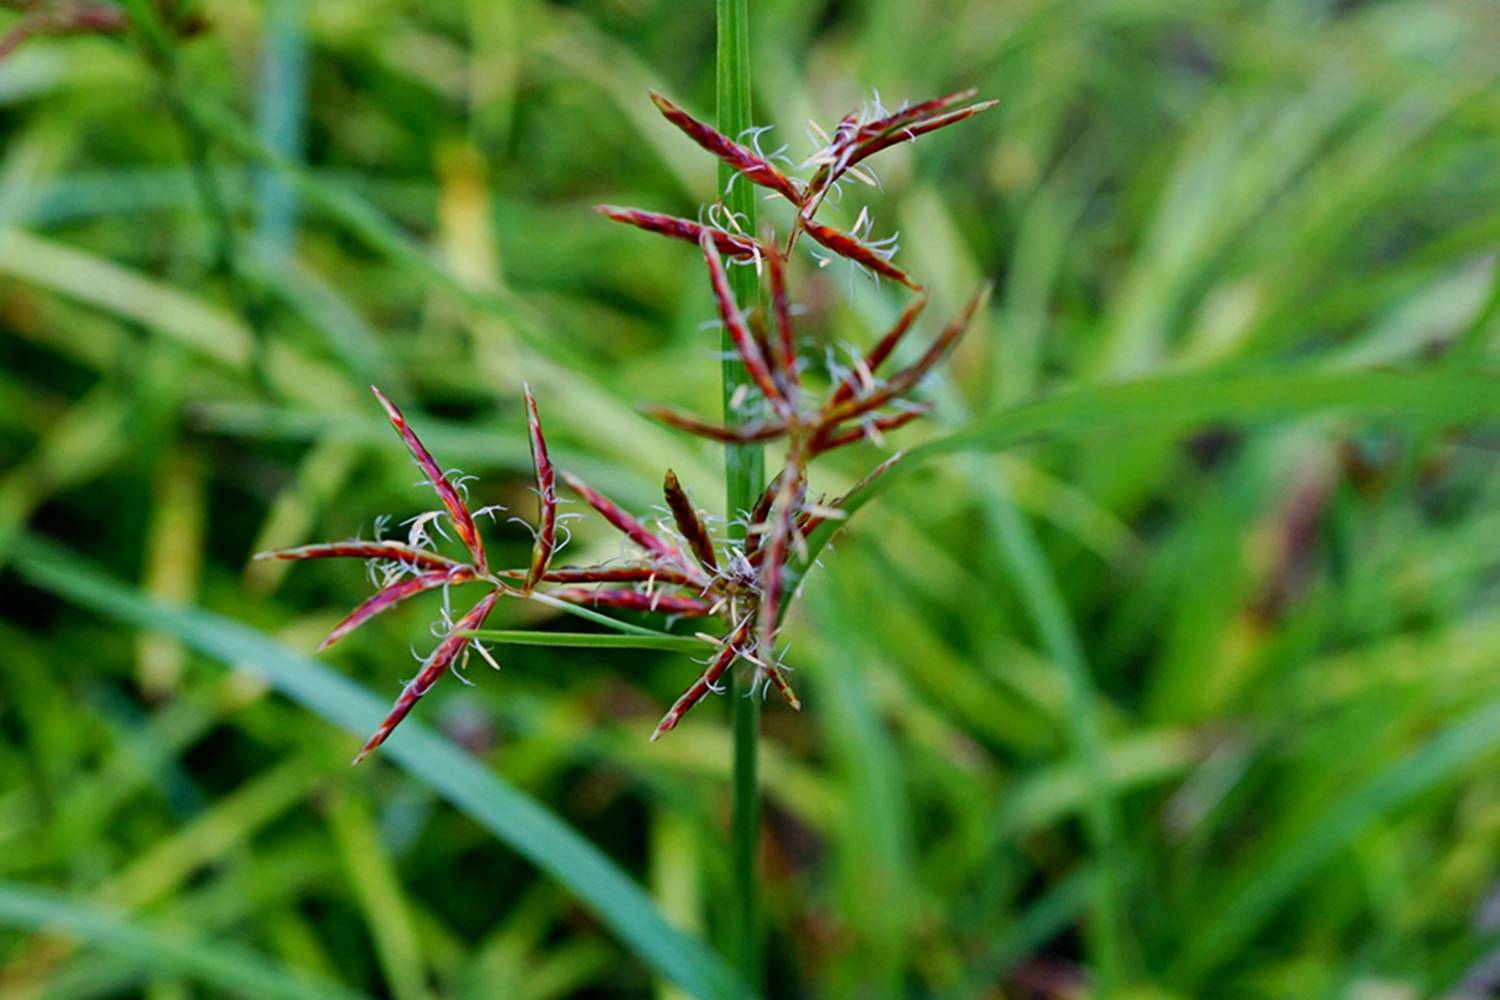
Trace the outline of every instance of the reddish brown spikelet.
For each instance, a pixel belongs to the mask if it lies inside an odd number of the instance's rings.
[[[664,495],[675,522],[698,562],[710,574],[717,574],[718,566],[712,540],[706,527],[693,506],[690,499],[673,471],[668,468],[664,481]]]
[[[774,643],[780,617],[785,568],[796,517],[805,493],[806,484],[801,467],[789,466],[790,478],[783,480],[771,513],[771,523],[767,539],[762,547],[764,554],[760,567],[760,595],[758,608],[757,651],[762,660],[773,672]]]
[[[33,37],[43,35],[102,34],[122,34],[129,28],[127,17],[123,10],[111,5],[79,3],[70,7],[60,5],[52,10],[37,4],[32,4],[36,9],[16,22],[0,40],[0,60],[7,58],[22,44]]]
[[[808,184],[801,211],[804,220],[812,217],[830,189],[849,168],[885,148],[964,119],[989,108],[998,102],[990,101],[941,115],[944,109],[973,96],[977,92],[970,89],[921,102],[861,126],[852,114],[841,121],[831,144],[814,158],[821,166]]]
[[[991,100],[916,122],[861,143],[853,152],[848,161],[851,166],[880,151],[903,142],[910,141],[919,136],[967,119],[996,105],[997,101]]]
[[[927,304],[927,296],[922,294],[909,303],[893,326],[864,357],[860,365],[846,375],[830,396],[827,408],[831,409],[853,397],[863,378],[872,376],[887,357],[893,352]]]
[[[778,473],[765,488],[748,517],[745,555],[753,560],[758,554],[763,540],[764,530],[772,505],[779,494],[780,484],[785,474],[784,470]]]
[[[437,494],[458,534],[471,554],[476,568],[481,575],[487,572],[486,556],[473,518],[462,498],[443,473],[441,469],[406,421],[400,410],[373,384],[370,389],[385,409],[392,423]]]
[[[766,159],[692,116],[659,93],[651,92],[650,98],[664,116],[702,147],[722,160],[749,181],[776,191],[793,204],[799,204],[802,197],[801,188]]]
[[[858,120],[858,111],[852,111],[843,117],[834,128],[834,141],[835,145],[845,144],[854,139],[857,134]]]
[[[774,382],[763,355],[750,332],[729,285],[721,257],[713,242],[705,236],[700,242],[709,273],[720,316],[747,372],[769,402],[784,415],[788,409],[787,402]]]
[[[825,428],[814,439],[811,448],[814,454],[828,451],[870,438],[875,434],[899,428],[932,411],[931,404],[923,403],[898,413],[890,414],[841,430],[835,430],[831,427]]]
[[[921,287],[905,272],[849,234],[809,219],[803,219],[803,228],[815,240],[826,248],[871,270],[916,291],[921,291]]]
[[[906,451],[899,451],[878,465],[852,487],[849,494],[842,495],[831,504],[832,510],[840,510],[848,496],[861,491],[905,456]],[[808,537],[828,519],[826,514],[812,514],[800,522],[798,529],[804,537]]]
[[[568,567],[548,570],[542,579],[549,582],[564,583],[636,583],[674,585],[682,586],[699,585],[700,581],[683,572],[667,567],[649,566],[617,567]]]
[[[448,670],[472,640],[464,633],[481,627],[500,596],[500,591],[492,591],[483,598],[460,620],[424,663],[417,676],[407,683],[388,715],[363,746],[352,762],[357,765],[388,739],[391,733]]]
[[[474,571],[466,567],[458,567],[451,570],[442,570],[425,573],[397,581],[381,589],[365,601],[341,621],[317,647],[318,652],[325,650],[378,614],[393,607],[410,596],[442,586],[469,582],[476,578]]]
[[[714,613],[715,607],[709,602],[685,596],[657,591],[650,592],[624,589],[605,589],[571,588],[552,592],[551,597],[575,604],[693,617],[705,617]]]
[[[852,164],[872,154],[868,146],[872,143],[895,135],[895,141],[903,141],[911,137],[915,129],[932,121],[945,109],[976,95],[974,88],[917,103],[865,124],[858,125],[854,114],[845,117],[836,129],[832,143],[813,158],[822,165],[809,185],[809,190],[820,194]],[[966,111],[965,117],[996,104],[991,100]],[[809,198],[806,204],[815,204],[814,199]]]
[[[763,357],[770,361],[773,369],[773,376],[779,380],[780,376],[775,370],[775,357],[767,337],[765,320],[763,314],[757,310],[751,310],[746,312],[746,320],[754,340]],[[779,387],[785,384],[778,381]]]
[[[756,647],[759,664],[772,684],[794,710],[800,710],[801,704],[775,661],[775,638],[780,622],[785,582],[785,570],[791,540],[796,529],[797,518],[806,494],[805,466],[793,462],[777,479],[776,499],[768,514],[771,520],[769,535],[764,545],[753,554],[759,557],[760,594],[757,612],[758,633]]]
[[[798,374],[796,368],[796,354],[789,299],[786,287],[785,260],[773,240],[766,240],[770,282],[771,309],[777,336],[771,352],[777,372],[789,395],[798,385]]]
[[[524,390],[528,419],[528,430],[532,457],[537,483],[539,506],[539,513],[532,559],[524,589],[531,590],[545,573],[556,545],[557,504],[555,486],[556,475],[548,454],[535,399],[527,385]]]
[[[971,98],[978,94],[975,88],[960,91],[907,106],[883,118],[868,123],[860,128],[854,137],[854,142],[861,142],[888,134]],[[986,106],[996,102],[988,102]]]
[[[967,329],[972,319],[989,295],[991,285],[985,284],[971,299],[960,313],[940,334],[918,361],[896,373],[880,388],[864,397],[850,400],[827,412],[827,422],[837,422],[874,410],[910,390],[934,367],[946,356]]]
[[[594,210],[613,220],[625,223],[639,228],[696,244],[707,234],[722,255],[738,259],[755,260],[763,253],[755,240],[703,225],[691,220],[659,213],[607,205],[597,205]]]
[[[567,485],[611,524],[636,544],[655,556],[676,562],[681,562],[680,553],[671,545],[647,529],[635,518],[573,474],[563,469],[560,474]]]
[[[724,639],[719,651],[710,662],[707,668],[677,700],[663,717],[650,738],[654,742],[677,726],[683,716],[708,694],[717,685],[718,681],[740,655],[738,647],[748,636],[754,619],[752,615],[746,615],[739,625]]]
[[[255,554],[255,560],[301,560],[331,558],[353,558],[389,560],[423,570],[451,570],[461,566],[456,561],[432,552],[401,543],[380,541],[355,541],[313,544]]]
[[[784,672],[774,663],[767,659],[762,665],[771,684],[794,711],[800,711],[802,706],[799,698],[787,680]]]
[[[769,441],[781,436],[787,429],[784,423],[759,421],[734,427],[728,427],[710,423],[676,409],[662,406],[647,406],[640,409],[643,414],[660,422],[689,433],[723,443],[745,443]]]

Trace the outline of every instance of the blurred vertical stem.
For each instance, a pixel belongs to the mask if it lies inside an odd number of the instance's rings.
[[[303,4],[298,0],[269,0],[264,9],[264,25],[257,94],[257,133],[266,147],[294,164],[303,159],[303,144],[307,59]],[[255,174],[255,206],[257,214],[256,248],[266,263],[279,267],[292,255],[296,234],[299,195],[287,174],[264,165]]]
[[[753,988],[760,989],[760,927],[756,862],[760,823],[757,769],[760,702],[738,680],[730,686],[734,736],[732,860],[735,895],[730,933],[731,959]],[[751,125],[748,0],[716,0],[717,24],[716,72],[718,129],[735,138]],[[763,448],[759,445],[729,445],[725,453],[727,504],[732,530],[742,540],[746,525],[732,521],[737,512],[752,510],[764,482]],[[725,421],[732,425],[744,420],[736,401],[749,377],[734,359],[734,349],[725,330],[722,381]],[[748,184],[737,184],[723,199],[747,233],[756,233],[754,188]],[[738,266],[729,271],[730,284],[742,308],[753,308],[759,296],[759,286],[754,270]],[[719,190],[729,187],[732,171],[722,163],[719,168]]]
[[[211,136],[189,111],[179,68],[177,24],[168,22],[151,0],[123,0],[133,38],[143,57],[158,76],[165,104],[182,142],[191,175],[212,234],[213,269],[221,276],[236,310],[253,333],[252,373],[262,389],[269,387],[265,349],[265,318],[262,300],[246,287],[234,221],[227,200],[211,165]]]
[[[1085,831],[1100,870],[1093,884],[1093,909],[1086,931],[1086,942],[1095,978],[1093,996],[1106,1000],[1118,995],[1122,955],[1118,834],[1119,826],[1108,767],[1104,728],[1097,695],[1080,639],[1040,543],[1023,514],[1016,507],[1003,480],[988,482],[986,512],[999,546],[999,553],[1018,584],[1019,596],[1036,629],[1043,649],[1061,670],[1068,693],[1068,725],[1070,741],[1086,790],[1083,812]]]

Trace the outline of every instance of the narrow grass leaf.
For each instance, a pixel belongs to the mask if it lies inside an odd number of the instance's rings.
[[[19,930],[61,932],[163,975],[191,977],[225,993],[297,1000],[354,1000],[364,995],[332,983],[321,983],[278,966],[265,957],[222,941],[208,941],[193,933],[135,922],[107,909],[84,905],[49,891],[16,883],[0,883],[0,923]]]
[[[977,419],[972,427],[903,452],[890,461],[886,474],[869,480],[843,498],[838,506],[850,515],[925,463],[950,454],[999,451],[1024,442],[1053,436],[1149,427],[1159,430],[1185,430],[1219,422],[1246,423],[1303,417],[1324,413],[1451,424],[1500,417],[1500,379],[1472,372],[1415,371],[1409,372],[1375,371],[1335,372],[1296,369],[1239,374],[1193,372],[1067,390]],[[809,551],[814,559],[842,522],[826,523],[808,537]]]
[[[640,888],[610,860],[539,803],[486,769],[481,763],[419,722],[410,722],[384,755],[575,893],[628,948],[660,975],[700,997],[744,997],[750,995],[743,982],[704,946],[666,923]],[[75,554],[29,536],[17,548],[17,567],[36,585],[132,627],[162,631],[209,657],[255,672],[297,703],[351,733],[359,736],[376,726],[386,713],[380,698],[312,659],[288,651],[258,631],[199,608],[157,605],[84,565]]]

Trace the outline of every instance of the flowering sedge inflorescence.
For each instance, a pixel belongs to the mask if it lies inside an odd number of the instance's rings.
[[[495,667],[494,659],[474,638],[501,597],[545,595],[551,601],[721,621],[706,668],[664,715],[651,740],[671,730],[741,659],[755,667],[757,687],[775,687],[793,708],[801,708],[776,653],[776,640],[791,585],[793,559],[807,560],[807,538],[826,521],[842,517],[841,502],[811,498],[808,467],[821,454],[900,428],[930,409],[906,396],[952,349],[986,296],[982,288],[914,363],[882,379],[876,374],[911,329],[928,300],[922,286],[891,262],[894,245],[866,239],[863,221],[847,233],[816,221],[817,210],[846,177],[873,181],[861,162],[883,149],[969,117],[994,103],[962,104],[974,95],[970,90],[888,112],[878,106],[845,117],[806,164],[816,169],[805,182],[789,177],[755,146],[734,141],[655,93],[651,98],[667,119],[734,169],[733,177],[767,188],[792,205],[796,214],[784,244],[768,231],[752,237],[719,205],[703,223],[653,212],[599,206],[611,218],[699,245],[720,318],[751,383],[734,411],[752,415],[741,423],[719,424],[671,409],[649,406],[644,412],[670,426],[723,443],[786,441],[785,460],[751,511],[738,512],[748,524],[743,544],[716,538],[671,469],[665,474],[664,491],[670,522],[649,527],[577,477],[552,465],[535,399],[525,390],[528,430],[539,504],[532,557],[527,569],[491,570],[474,515],[468,506],[462,480],[443,472],[390,399],[373,390],[443,507],[414,519],[407,542],[353,540],[264,553],[259,558],[298,559],[353,557],[369,560],[380,587],[335,627],[318,649],[326,648],[371,618],[416,593],[468,584],[485,587],[484,596],[456,621],[445,612],[440,642],[355,759],[356,764],[381,744],[439,679],[477,650]],[[894,280],[917,294],[893,326],[846,371],[836,371],[824,398],[815,401],[803,385],[785,273],[788,256],[802,234],[868,273]],[[557,478],[629,540],[637,554],[627,561],[581,567],[552,565],[559,546]],[[725,275],[726,262],[754,266],[768,283],[769,317],[741,308]],[[427,529],[448,523],[468,552],[467,562],[438,554]]]

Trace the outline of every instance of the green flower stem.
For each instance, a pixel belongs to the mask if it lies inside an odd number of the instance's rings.
[[[759,988],[761,939],[756,862],[760,823],[757,769],[760,702],[737,681],[730,688],[734,732],[732,860],[734,887],[729,955],[752,988]],[[717,0],[717,113],[719,130],[733,138],[752,125],[749,68],[749,32],[747,0]],[[725,451],[727,506],[730,516],[752,509],[764,483],[764,455],[760,445],[728,445]],[[721,367],[725,421],[731,425],[742,421],[734,400],[749,378],[733,356],[733,347],[726,330],[723,347],[728,358]],[[743,183],[732,186],[724,201],[746,232],[756,233],[756,206],[752,185]],[[742,308],[754,307],[760,293],[754,270],[738,266],[729,271],[730,284]],[[719,169],[720,190],[729,186],[732,171],[722,163]],[[731,528],[743,539],[743,524]]]
[[[541,592],[534,591],[526,598],[567,614],[599,624],[615,631],[630,635],[656,638],[667,637],[667,633],[621,621],[579,605],[571,603]]]

